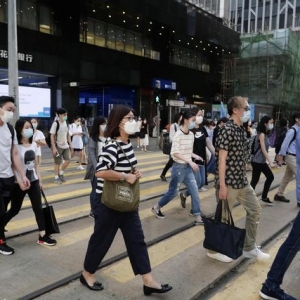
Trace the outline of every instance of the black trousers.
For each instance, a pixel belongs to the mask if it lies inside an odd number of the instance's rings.
[[[5,213],[7,209],[7,207],[10,201],[11,193],[14,187],[14,175],[13,177],[7,178],[0,178],[0,240],[5,240],[4,227],[5,229],[4,219]]]
[[[274,176],[270,168],[267,163],[259,163],[251,162],[252,168],[252,177],[251,182],[250,184],[254,190],[260,178],[261,173],[263,173],[265,175],[266,179],[263,190],[262,195],[262,199],[267,198],[270,187],[274,179]]]
[[[167,171],[172,167],[174,161],[173,160],[171,156],[169,156],[169,160],[165,166],[161,174],[162,176],[166,176]]]
[[[97,199],[93,212],[94,212],[95,220],[94,232],[90,238],[84,262],[84,269],[90,273],[94,274],[110,247],[119,228],[122,232],[128,254],[133,271],[135,275],[140,274],[142,275],[151,272],[151,268],[148,253],[147,246],[144,240],[144,235],[139,215],[137,210],[129,212],[119,212],[111,209],[102,204],[100,199]]]
[[[39,180],[34,180],[31,184],[29,189],[25,191],[21,190],[19,185],[17,184],[14,185],[14,190],[12,194],[11,201],[11,207],[7,212],[4,217],[4,227],[11,219],[18,214],[22,206],[25,195],[28,194],[36,220],[38,227],[39,231],[45,230],[45,223],[44,216],[42,211],[41,194]]]

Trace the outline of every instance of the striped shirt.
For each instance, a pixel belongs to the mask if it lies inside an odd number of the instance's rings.
[[[171,155],[174,161],[178,163],[185,164],[186,164],[186,162],[175,158],[173,154],[174,154],[178,153],[182,155],[188,160],[190,160],[193,152],[194,136],[194,135],[190,130],[188,133],[184,133],[181,129],[176,132],[172,142]]]
[[[135,156],[131,142],[128,139],[128,144],[125,144],[124,142],[117,140],[122,149],[113,141],[108,143],[103,149],[103,150],[99,157],[99,162],[96,168],[96,173],[100,171],[107,170],[113,170],[118,172],[131,173],[131,163],[135,169],[137,164],[137,160]],[[103,189],[104,179],[101,178],[97,178],[97,184],[96,193],[101,194]],[[124,155],[123,151],[125,152],[128,158]],[[128,159],[131,161],[129,163]]]

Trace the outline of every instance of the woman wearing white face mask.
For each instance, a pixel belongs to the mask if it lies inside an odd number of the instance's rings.
[[[145,120],[145,117],[140,126],[140,142],[141,150],[147,152],[147,147],[149,144],[149,125],[146,118]]]
[[[32,124],[34,130],[33,141],[37,146],[37,154],[36,152],[38,164],[41,165],[41,156],[42,158],[41,151],[41,147],[45,146],[46,144],[45,137],[42,131],[38,130],[37,128],[38,124],[38,120],[36,118],[32,118],[31,120],[31,124]]]
[[[77,168],[77,170],[84,170],[84,167],[82,166],[83,154],[83,142],[82,138],[83,132],[81,124],[81,119],[78,115],[74,120],[74,123],[70,125],[69,132],[69,134],[72,138],[73,155],[76,151],[78,154],[78,159],[79,165]]]
[[[174,198],[178,195],[180,184],[184,183],[191,194],[192,204],[192,208],[195,218],[195,225],[199,225],[203,224],[201,216],[200,202],[197,183],[195,178],[199,172],[199,166],[191,160],[202,161],[204,160],[198,155],[193,153],[194,139],[194,135],[191,131],[195,126],[195,112],[188,110],[183,112],[180,124],[180,128],[175,135],[172,142],[171,155],[174,162],[172,168],[171,179],[168,190],[156,205],[151,210],[156,217],[163,220],[165,216],[160,209],[169,203]]]
[[[202,124],[203,120],[203,111],[196,107],[191,110],[196,114],[195,127],[193,130],[194,135],[194,139],[193,152],[197,155],[203,159],[199,160],[194,160],[199,167],[199,172],[195,175],[199,192],[203,192],[208,190],[204,187],[207,183],[206,159],[206,149],[207,147],[213,156],[215,154],[215,150],[210,139],[206,129]],[[186,199],[191,193],[187,190],[180,193],[181,206],[184,208],[186,207]],[[190,215],[192,216],[194,212],[191,208]]]
[[[105,132],[107,124],[106,123],[106,117],[99,116],[95,118],[90,132],[90,136],[88,142],[88,162],[86,172],[84,179],[88,179],[91,181],[92,189],[90,196],[90,202],[91,208],[90,217],[94,218],[93,208],[95,205],[95,201],[97,201],[96,196],[97,179],[95,175],[95,171],[97,166],[98,161],[98,157],[101,155],[103,148],[108,140],[111,140],[105,137]]]
[[[251,161],[252,169],[252,173],[251,186],[255,189],[260,177],[261,172],[266,176],[266,180],[264,186],[261,198],[262,201],[269,205],[273,205],[273,203],[268,197],[268,193],[271,185],[274,179],[274,175],[270,168],[270,167],[274,169],[275,165],[272,160],[268,155],[269,141],[267,135],[269,131],[273,130],[273,119],[268,116],[264,116],[260,121],[257,128],[257,135],[254,141],[254,150],[253,157]],[[269,166],[267,163],[268,160]]]
[[[143,289],[145,295],[149,295],[153,293],[166,293],[173,288],[167,284],[162,285],[156,282],[152,276],[150,262],[139,215],[138,209],[127,212],[120,212],[109,208],[101,203],[102,190],[104,180],[117,181],[125,181],[131,184],[135,183],[141,176],[140,172],[136,168],[137,162],[129,136],[134,134],[137,130],[137,124],[134,120],[134,113],[129,107],[121,105],[116,105],[111,111],[108,120],[105,136],[116,140],[108,143],[104,148],[100,156],[96,171],[96,175],[98,179],[98,184],[97,188],[98,200],[94,208],[95,220],[94,232],[90,239],[84,263],[84,269],[79,281],[89,289],[95,291],[101,291],[103,288],[102,284],[96,281],[95,274],[97,269],[110,247],[118,230],[122,231],[129,258],[135,275],[141,275],[144,285]],[[124,152],[128,158],[124,160]],[[132,173],[131,165],[133,166],[134,172]]]
[[[4,220],[5,227],[11,219],[18,214],[22,206],[25,195],[28,194],[35,216],[39,230],[39,237],[37,243],[43,245],[54,246],[57,242],[45,233],[45,223],[44,216],[42,211],[41,194],[42,185],[39,165],[37,161],[37,145],[31,141],[33,141],[33,127],[31,123],[24,119],[19,119],[16,123],[15,127],[18,143],[17,147],[19,151],[23,168],[26,176],[30,182],[30,188],[24,191],[21,189],[18,183],[16,183],[11,197],[11,206],[5,215]],[[16,172],[15,177],[20,176]]]

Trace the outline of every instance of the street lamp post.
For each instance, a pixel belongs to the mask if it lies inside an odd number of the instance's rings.
[[[17,38],[17,31],[16,8],[16,0],[9,0],[8,3],[8,71],[9,95],[15,98],[16,109],[14,115],[14,119],[14,124],[19,117],[19,99],[18,76],[18,61]]]

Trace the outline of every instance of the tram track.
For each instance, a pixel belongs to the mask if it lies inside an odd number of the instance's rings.
[[[69,284],[76,280],[78,280],[81,274],[82,270],[81,270],[61,279],[33,292],[23,296],[18,299],[22,300],[26,300],[35,299]],[[191,222],[186,224],[159,236],[158,236],[147,242],[147,246],[149,247],[168,239],[175,235],[179,234],[189,229],[195,225]],[[238,264],[234,264],[225,275],[223,273],[222,277],[218,278],[210,285],[206,288],[200,291],[193,299],[202,299],[202,295],[209,292],[209,289],[220,282],[224,276],[228,276],[245,263],[248,259],[241,259]],[[128,257],[127,252],[122,252],[108,259],[103,261],[97,270],[101,269],[114,264],[118,262],[123,259]],[[262,246],[266,246],[279,235],[283,231],[290,225],[289,221],[284,227],[279,229],[267,239],[261,243]],[[75,222],[76,220],[83,219],[89,216],[82,216],[82,217],[58,223],[61,225],[72,222]],[[143,200],[142,202],[145,202],[161,196],[163,195],[161,194]],[[270,192],[278,188],[279,184],[275,184],[271,187]],[[38,230],[34,230],[21,234],[29,234]],[[207,215],[207,217],[213,217],[214,213]],[[257,195],[257,196],[261,196],[261,190]],[[238,206],[241,204],[238,203],[234,206]]]

